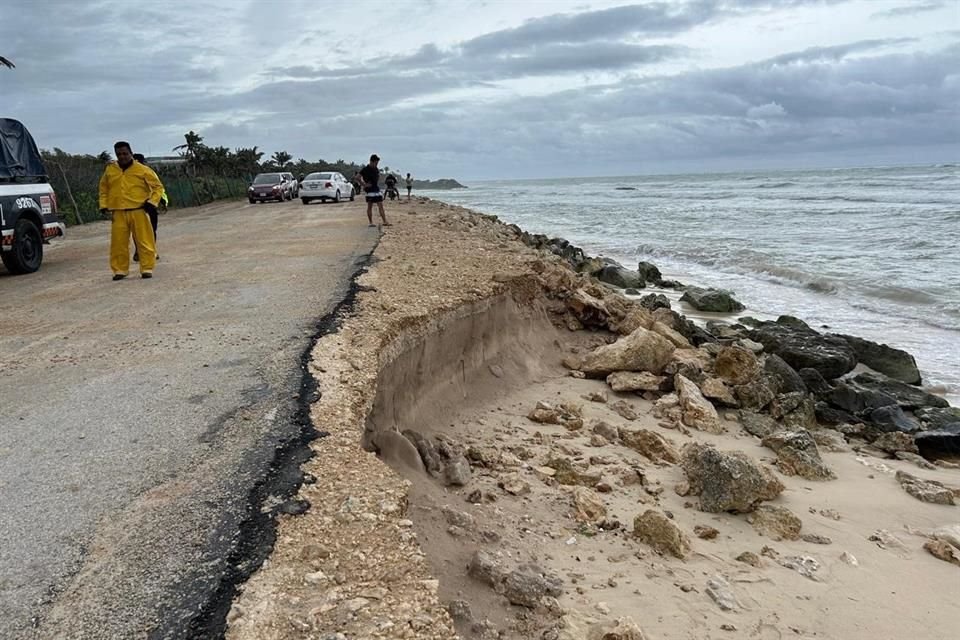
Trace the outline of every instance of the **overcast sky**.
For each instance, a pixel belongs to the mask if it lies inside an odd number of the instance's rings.
[[[960,160],[960,0],[703,0],[626,3],[605,0],[325,2],[314,0],[155,0],[149,3],[107,0],[5,0],[0,7],[0,54],[16,63],[16,70],[0,69],[0,114],[25,121],[41,147],[96,154],[122,137],[147,155],[168,155],[187,130],[197,130],[210,145],[257,146],[268,153],[284,149],[296,158],[361,161],[376,151],[387,165],[425,177],[487,178],[611,175],[688,171],[945,162]]]

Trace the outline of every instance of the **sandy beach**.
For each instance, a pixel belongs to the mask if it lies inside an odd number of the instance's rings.
[[[960,616],[960,466],[948,455],[917,456],[916,433],[934,428],[920,421],[928,396],[886,408],[897,428],[881,429],[878,416],[861,424],[853,405],[882,392],[828,377],[819,390],[810,387],[814,377],[780,367],[766,344],[715,328],[711,341],[695,335],[668,307],[654,310],[574,269],[569,261],[492,217],[417,197],[388,207],[392,221],[346,302],[329,319],[311,354],[310,370],[317,382],[310,415],[318,433],[300,494],[306,513],[281,517],[272,556],[241,586],[228,617],[227,637],[235,640],[403,638],[618,639],[798,638],[939,640],[954,635]],[[822,400],[852,397],[846,411]],[[787,331],[782,326],[756,326],[753,331]],[[824,415],[852,419],[826,425]]]

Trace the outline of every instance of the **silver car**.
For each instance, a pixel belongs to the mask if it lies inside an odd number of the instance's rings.
[[[303,204],[307,204],[314,200],[339,202],[343,198],[348,198],[353,202],[355,194],[353,185],[340,173],[336,172],[317,172],[306,175],[300,186],[300,197]]]

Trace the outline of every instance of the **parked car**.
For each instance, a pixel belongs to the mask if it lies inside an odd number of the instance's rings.
[[[339,202],[343,197],[347,197],[353,202],[355,194],[354,186],[339,172],[318,172],[307,175],[300,186],[300,198],[304,205],[314,200]]]
[[[275,172],[271,173],[262,173],[257,175],[248,189],[248,199],[251,204],[271,200],[281,201],[293,199],[299,192],[297,182],[290,173]]]
[[[65,226],[57,213],[57,200],[35,141],[23,124],[16,120],[0,117],[0,260],[11,274],[23,274],[35,272],[40,268],[43,257],[43,245],[53,238],[65,235]]]

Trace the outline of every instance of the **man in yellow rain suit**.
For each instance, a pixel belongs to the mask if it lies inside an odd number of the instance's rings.
[[[151,278],[155,264],[155,241],[148,213],[156,210],[164,188],[152,170],[135,161],[129,143],[121,141],[114,145],[117,161],[107,165],[99,183],[99,204],[101,212],[112,211],[112,224],[110,254],[110,265],[113,272],[113,280],[121,280],[128,275],[130,257],[129,250],[129,238],[132,233],[140,260],[141,278]]]

